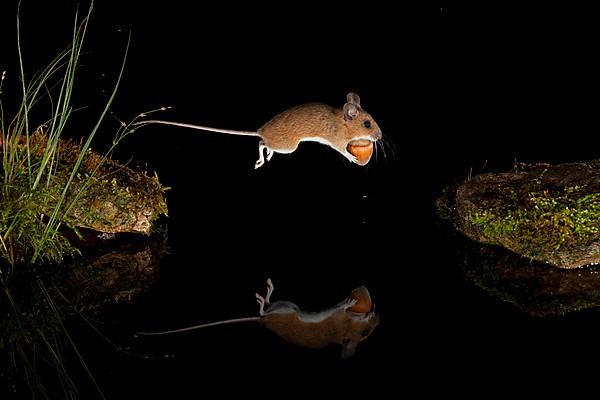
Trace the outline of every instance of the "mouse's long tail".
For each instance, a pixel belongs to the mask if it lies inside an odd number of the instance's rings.
[[[139,332],[135,335],[154,336],[170,334],[185,332],[204,328],[221,325],[243,322],[251,322],[258,321],[261,317],[247,317],[245,318],[240,318],[209,323],[183,328],[175,330],[166,331],[158,332]]]
[[[201,130],[223,133],[235,135],[252,136],[260,136],[258,132],[246,131],[242,131],[222,129],[203,126],[183,123],[173,122],[161,120],[145,120],[131,124],[135,126],[154,124],[159,124],[168,125]]]

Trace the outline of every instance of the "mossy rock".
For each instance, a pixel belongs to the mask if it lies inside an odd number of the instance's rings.
[[[85,156],[77,175],[72,182],[64,204],[73,204],[62,219],[63,224],[76,228],[86,228],[105,233],[133,233],[150,234],[153,222],[161,215],[167,215],[167,207],[164,195],[166,189],[159,181],[157,175],[149,176],[144,172],[136,171],[111,159],[102,156],[90,150]],[[81,142],[60,140],[56,168],[48,184],[44,183],[49,189],[43,194],[47,198],[59,198],[63,188],[66,184],[81,150]],[[31,136],[30,143],[33,162],[42,156],[48,140],[47,136],[37,133]],[[52,209],[42,211],[49,215]],[[54,202],[49,202],[50,207],[54,206]]]
[[[79,141],[58,140],[58,146],[50,146],[57,151],[48,151],[48,137],[40,129],[29,137],[28,147],[25,137],[20,136],[0,144],[0,176],[2,183],[0,198],[0,233],[4,234],[0,250],[0,264],[5,260],[12,265],[25,263],[29,261],[59,263],[69,256],[78,252],[65,236],[71,231],[85,228],[108,234],[125,233],[150,234],[154,223],[160,216],[168,214],[164,193],[166,188],[162,186],[156,175],[148,176],[144,171],[137,171],[88,149],[82,159],[76,175],[72,176],[74,168],[81,153],[82,145]]]
[[[455,228],[470,238],[481,243],[501,246],[525,257],[562,268],[574,268],[600,263],[600,160],[556,165],[517,165],[512,172],[481,174],[459,185],[446,189],[445,195],[437,201],[439,215],[451,221]]]

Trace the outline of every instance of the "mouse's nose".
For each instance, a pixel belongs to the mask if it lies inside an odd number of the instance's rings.
[[[372,134],[372,138],[375,140],[380,140],[382,137],[382,133],[381,131],[377,131]]]

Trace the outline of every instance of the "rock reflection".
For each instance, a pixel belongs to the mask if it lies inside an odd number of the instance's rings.
[[[30,391],[43,397],[53,393],[62,393],[73,399],[81,395],[79,385],[70,378],[75,369],[82,370],[87,374],[92,386],[96,386],[93,378],[78,350],[77,333],[86,327],[84,320],[88,317],[98,317],[112,305],[131,302],[141,293],[149,289],[157,278],[159,259],[166,251],[166,232],[157,232],[150,237],[123,236],[107,240],[92,235],[79,245],[87,245],[81,256],[67,264],[58,266],[44,266],[26,271],[22,268],[3,280],[0,295],[0,361],[0,399],[3,392]]]
[[[467,282],[475,285],[491,295],[514,305],[530,315],[538,317],[555,317],[564,315],[568,313],[600,306],[600,266],[591,266],[570,270],[561,269],[535,261],[531,261],[507,250],[493,246],[483,245],[460,238],[460,254],[457,263],[461,269]]]

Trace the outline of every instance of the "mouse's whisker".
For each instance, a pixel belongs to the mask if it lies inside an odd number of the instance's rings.
[[[387,154],[385,150],[384,142],[381,139],[381,143],[379,144],[381,147],[382,152],[384,157],[385,162],[387,163]]]
[[[386,154],[386,161],[387,159],[387,152],[385,150],[387,146],[388,150],[389,148],[388,140],[386,139],[382,139],[381,142],[381,147]],[[392,159],[394,158],[392,155]]]
[[[396,150],[395,142],[390,138],[386,140],[386,143],[392,154],[392,159],[396,160],[396,155],[395,148]]]

